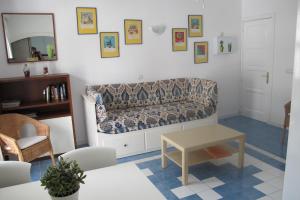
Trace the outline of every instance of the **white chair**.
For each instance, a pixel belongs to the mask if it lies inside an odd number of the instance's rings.
[[[60,156],[59,159],[61,159],[61,157],[65,160],[76,160],[82,170],[85,171],[101,168],[111,166],[116,164],[116,153],[115,149],[106,147],[86,147],[84,148],[80,148],[66,153]]]
[[[26,162],[16,161],[0,161],[0,188],[20,184],[26,183],[31,181],[30,172],[31,164]]]

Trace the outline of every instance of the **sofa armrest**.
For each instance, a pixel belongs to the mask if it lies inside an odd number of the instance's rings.
[[[95,108],[96,114],[97,124],[102,122],[106,120],[107,118],[107,114],[105,106],[102,99],[102,94],[98,92],[91,87],[87,87],[86,93],[89,100],[89,101],[93,101],[95,104]]]

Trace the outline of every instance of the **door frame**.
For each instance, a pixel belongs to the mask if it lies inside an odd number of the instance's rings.
[[[241,23],[241,68],[240,75],[241,73],[240,80],[240,90],[239,95],[240,99],[239,112],[242,116],[243,115],[242,110],[242,102],[243,96],[242,98],[243,92],[243,71],[245,66],[244,65],[244,25],[246,22],[250,22],[262,20],[267,19],[271,19],[271,24],[273,31],[272,55],[272,59],[270,69],[269,84],[270,84],[268,92],[267,102],[269,102],[267,105],[267,109],[268,113],[265,120],[266,123],[271,123],[270,119],[271,119],[272,102],[273,84],[273,76],[275,60],[275,45],[276,31],[275,27],[276,17],[275,13],[267,13],[265,14],[247,17],[242,18]]]

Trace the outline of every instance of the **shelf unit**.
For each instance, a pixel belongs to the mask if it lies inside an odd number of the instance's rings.
[[[75,134],[73,113],[72,102],[72,96],[71,91],[70,78],[69,74],[53,74],[49,75],[43,75],[33,76],[28,78],[20,77],[6,78],[0,79],[0,101],[20,100],[20,106],[11,108],[2,108],[0,103],[0,114],[11,113],[29,114],[33,113],[36,114],[36,119],[41,120],[45,120],[63,117],[71,117],[73,130],[72,129],[74,143],[76,146],[76,138]],[[43,90],[48,86],[61,84],[65,84],[67,96],[66,100],[56,100],[48,102],[44,100]]]

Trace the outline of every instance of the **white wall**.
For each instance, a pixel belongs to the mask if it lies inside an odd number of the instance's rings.
[[[75,125],[79,142],[83,144],[86,140],[82,100],[80,96],[84,92],[85,84],[129,82],[135,82],[142,79],[146,81],[151,80],[179,77],[202,77],[218,81],[219,87],[219,115],[224,116],[233,115],[238,113],[239,98],[238,89],[240,73],[240,50],[233,55],[213,56],[212,44],[213,38],[223,32],[227,35],[236,37],[240,41],[241,4],[239,0],[212,0],[206,1],[205,9],[195,0],[123,0],[73,1],[51,0],[0,0],[0,12],[55,12],[58,57],[58,61],[49,63],[51,71],[71,73],[72,88],[74,103]],[[121,58],[100,59],[99,40],[98,35],[78,35],[77,30],[75,9],[79,6],[97,7],[98,15],[98,31],[120,31],[121,53]],[[188,52],[171,52],[171,27],[187,27],[187,14],[204,14],[204,38],[189,39]],[[143,19],[144,34],[143,45],[124,46],[123,22],[125,18]],[[2,31],[0,29],[0,77],[6,77],[18,75],[22,75],[22,64],[7,64],[6,61]],[[209,40],[210,44],[209,64],[194,65],[193,60],[193,42]],[[165,23],[167,27],[166,33],[158,37],[148,30],[149,25]],[[42,72],[43,63],[33,64],[36,73]]]
[[[299,184],[300,186],[300,153],[299,149],[300,143],[300,100],[300,0],[298,0],[298,19],[297,24],[296,47],[295,56],[294,75],[293,80],[292,101],[290,127],[288,144],[286,164],[285,175],[285,180],[283,196],[283,200],[296,200],[300,199]]]
[[[284,117],[284,112],[283,108],[284,104],[291,99],[292,77],[293,62],[294,58],[295,29],[297,8],[297,0],[242,0],[242,19],[250,17],[254,17],[263,15],[268,14],[275,14],[275,40],[274,61],[273,74],[272,87],[273,85],[272,94],[272,100],[270,118],[270,123],[277,125],[282,125]]]

